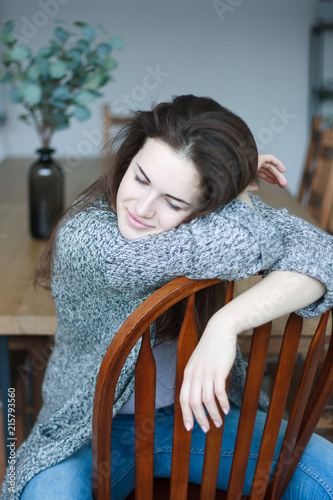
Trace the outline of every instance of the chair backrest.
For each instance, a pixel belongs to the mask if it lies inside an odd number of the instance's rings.
[[[299,194],[299,202],[303,205],[301,206],[307,207],[308,205],[311,189],[312,178],[316,168],[316,162],[318,154],[319,145],[321,140],[322,130],[322,118],[318,116],[315,116],[312,121],[310,138],[309,143],[300,189]]]
[[[323,123],[321,117],[315,117],[313,120],[312,129],[309,147],[304,171],[299,196],[299,200],[303,206],[307,208],[317,220],[321,229],[333,233],[333,127],[328,128]]]
[[[333,233],[333,128],[323,130],[321,137],[316,164],[316,167],[312,179],[308,208],[309,210],[319,222],[320,227],[324,230]]]
[[[105,475],[105,463],[111,465],[111,446],[112,412],[116,385],[122,366],[135,343],[142,337],[141,348],[135,371],[135,428],[140,430],[140,420],[154,422],[155,400],[155,364],[150,345],[150,325],[159,315],[181,299],[188,297],[187,307],[178,342],[176,376],[172,463],[169,499],[180,500],[187,498],[191,433],[184,429],[179,401],[179,395],[184,368],[197,343],[197,335],[194,317],[194,293],[219,282],[218,280],[192,280],[182,277],[174,280],[157,291],[141,304],[125,322],[113,340],[101,364],[96,387],[93,417],[93,479],[93,494],[95,500],[105,500],[111,498],[111,475]],[[269,474],[292,375],[302,328],[302,317],[290,314],[284,333],[275,380],[263,435],[250,498],[255,499],[269,498],[276,499],[280,498],[289,481],[333,390],[333,343],[332,338],[319,375],[313,382],[325,339],[325,331],[329,315],[329,310],[321,318],[309,348],[300,382],[291,413],[273,482],[268,485]],[[264,371],[271,327],[270,322],[253,330],[246,381],[229,483],[228,491],[223,497],[231,500],[241,498],[252,436]],[[150,432],[144,439],[136,439],[135,460],[135,499],[153,500],[153,467],[154,433]],[[200,498],[206,500],[215,499],[223,426],[218,429],[210,422],[210,429],[207,434]],[[226,303],[232,298],[234,284],[229,282],[226,297]]]
[[[110,138],[110,133],[113,127],[120,127],[125,125],[129,123],[129,117],[127,116],[114,115],[111,110],[111,106],[107,105],[103,105],[103,143],[105,148],[109,144]]]

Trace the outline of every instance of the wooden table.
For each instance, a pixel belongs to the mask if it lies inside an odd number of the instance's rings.
[[[40,288],[36,290],[33,285],[33,278],[34,268],[42,252],[45,242],[33,239],[29,234],[27,181],[29,167],[35,159],[31,158],[19,159],[8,159],[0,164],[0,384],[4,409],[3,414],[7,416],[7,395],[11,382],[9,360],[9,344],[12,349],[27,349],[28,343],[40,339],[40,346],[46,335],[54,335],[56,328],[56,318],[54,305],[51,294]],[[77,159],[75,168],[67,165],[65,161],[58,161],[64,166],[66,183],[65,185],[66,201],[67,206],[82,191],[98,177],[100,170],[100,161],[93,160]],[[38,367],[34,381],[38,393],[46,361],[46,356],[44,366],[38,359]],[[18,444],[22,439],[22,426],[17,425],[17,432]],[[6,441],[8,436],[6,422],[4,417],[4,429]],[[19,404],[16,411],[19,412]],[[24,377],[23,371],[20,375]]]
[[[10,386],[8,341],[19,341],[38,336],[53,335],[56,329],[55,308],[50,294],[41,289],[35,290],[32,281],[34,268],[46,242],[35,240],[30,236],[28,226],[27,195],[27,182],[28,168],[34,160],[30,158],[24,159],[7,159],[0,166],[0,369],[1,385],[4,407],[4,415],[7,415],[6,399],[7,391]],[[66,167],[66,163],[59,160],[65,166],[66,186],[66,203],[69,204],[78,194],[98,177],[100,170],[100,160],[86,160],[81,159],[75,168]],[[262,182],[260,194],[263,200],[275,207],[286,207],[293,213],[315,223],[312,218],[287,191]]]

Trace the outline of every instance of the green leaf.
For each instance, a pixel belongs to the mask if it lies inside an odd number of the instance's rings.
[[[12,47],[17,41],[17,40],[12,33],[5,33],[1,32],[0,35],[0,42],[7,46],[8,47]]]
[[[52,93],[52,98],[56,100],[66,101],[70,99],[71,98],[71,94],[68,88],[64,85],[57,87]]]
[[[84,52],[88,52],[90,49],[90,43],[86,40],[82,39],[79,39],[77,42],[77,44],[78,48],[82,49]]]
[[[49,78],[49,63],[47,59],[42,58],[38,58],[36,62],[36,63],[40,70],[41,74],[45,80]]]
[[[111,46],[109,44],[103,43],[97,46],[96,52],[98,57],[103,57],[109,54],[111,50]]]
[[[81,31],[82,31],[82,35],[90,42],[94,41],[96,37],[96,33],[95,29],[88,25],[84,25],[86,26],[82,26]]]
[[[77,21],[73,23],[75,25],[81,28],[89,25],[85,22],[79,21]]]
[[[21,95],[20,94],[17,89],[10,89],[9,92],[9,96],[10,100],[14,103],[22,103],[23,101],[23,96]]]
[[[99,24],[97,24],[97,27],[99,30],[103,35],[107,35],[107,31],[103,25]]]
[[[9,49],[2,51],[2,62],[6,65],[8,65],[12,62],[11,57],[11,50]]]
[[[5,72],[1,69],[0,70],[0,81],[2,81],[3,80],[5,76]]]
[[[12,33],[14,26],[14,21],[12,20],[8,20],[4,25],[2,29],[2,33],[6,33],[7,34]]]
[[[67,67],[65,63],[61,61],[57,61],[55,62],[51,62],[49,66],[49,70],[51,78],[56,79],[60,79],[64,77],[67,73]]]
[[[103,97],[104,94],[100,92],[95,91],[91,91],[94,96],[97,97]]]
[[[67,57],[70,58],[77,60],[81,59],[82,51],[82,49],[76,48],[71,48],[67,53]]]
[[[84,107],[78,106],[74,109],[74,113],[73,114],[76,119],[80,121],[84,121],[89,118],[91,114],[89,110],[90,109],[88,109]]]
[[[124,47],[124,41],[122,37],[118,36],[114,36],[110,38],[109,37],[109,42],[111,45],[113,49],[122,50]]]
[[[36,80],[40,77],[41,73],[41,69],[39,65],[38,64],[34,64],[28,68],[27,73],[29,79]]]
[[[27,84],[22,90],[22,94],[24,99],[30,106],[34,106],[40,103],[42,99],[42,89],[39,85],[35,84]]]
[[[18,82],[16,83],[21,83],[26,82],[27,78],[26,73],[24,71],[20,71],[13,76],[13,81]]]
[[[13,79],[13,77],[11,73],[7,72],[7,74],[6,72],[3,78],[2,83],[7,84],[8,84],[12,83]]]
[[[61,100],[53,100],[52,103],[52,105],[56,108],[60,109],[65,110],[68,108],[68,104]]]
[[[31,125],[31,122],[28,115],[22,114],[21,114],[17,117],[21,120],[28,125]]]
[[[105,70],[110,71],[116,68],[118,65],[117,61],[116,61],[112,58],[110,56],[106,56],[103,61],[103,66]]]
[[[75,48],[68,51],[67,56],[68,61],[67,65],[68,69],[72,70],[73,71],[77,71],[80,66],[82,65],[81,58],[82,50],[80,50]]]
[[[85,83],[85,88],[88,90],[95,90],[101,86],[103,81],[103,74],[100,72],[96,74],[94,74],[88,77]]]
[[[59,55],[62,51],[62,44],[57,40],[50,40],[50,48],[51,56],[54,55]]]
[[[31,52],[30,48],[23,44],[21,44],[12,48],[10,52],[10,57],[12,61],[19,62],[27,59],[31,56]]]
[[[64,130],[69,128],[69,120],[65,121],[65,120],[61,122],[57,125],[56,130],[59,131]]]
[[[60,27],[57,27],[54,31],[54,33],[55,37],[59,39],[61,42],[65,42],[68,38],[69,34],[69,32]]]
[[[95,97],[91,92],[84,90],[77,93],[74,99],[75,103],[79,105],[79,106],[83,106],[83,107],[89,104],[95,100]]]
[[[53,55],[53,51],[51,47],[52,46],[45,46],[41,48],[40,48],[36,55],[37,58],[48,58],[52,56]]]

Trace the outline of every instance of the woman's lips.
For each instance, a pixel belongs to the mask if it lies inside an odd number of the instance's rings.
[[[130,225],[137,229],[147,229],[153,227],[153,226],[148,225],[139,220],[128,210],[127,211],[127,218]]]

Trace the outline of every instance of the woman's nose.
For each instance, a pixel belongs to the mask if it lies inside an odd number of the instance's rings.
[[[136,214],[140,217],[150,218],[150,217],[154,216],[155,212],[155,205],[156,200],[151,196],[147,196],[143,198],[138,200],[137,199],[136,208]]]

